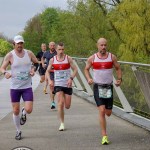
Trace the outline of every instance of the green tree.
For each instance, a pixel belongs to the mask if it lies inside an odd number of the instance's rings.
[[[55,31],[54,33],[54,29],[56,31],[59,20],[57,9],[53,8],[49,8],[45,9],[42,13],[41,12],[40,19],[42,30],[42,34],[43,40],[44,38],[47,42],[55,40],[56,39],[52,39],[52,36],[53,38]]]
[[[38,53],[37,52],[39,49],[42,42],[42,31],[41,24],[40,20],[39,15],[35,15],[33,18],[28,21],[23,33],[23,36],[25,40],[25,48],[32,50],[34,53]]]
[[[116,30],[112,23],[108,18],[107,15],[110,10],[112,10],[108,7],[109,8],[107,11],[107,8],[105,4],[104,3],[99,6],[98,2],[97,0],[97,3],[92,0],[84,0],[76,1],[71,0],[67,1],[69,2],[70,9],[73,13],[75,17],[74,18],[75,20],[73,21],[78,23],[77,28],[75,28],[80,34],[81,35],[77,38],[79,42],[78,46],[79,45],[81,45],[80,49],[81,47],[80,55],[78,51],[78,54],[79,56],[86,57],[97,51],[96,44],[97,40],[101,37],[104,37],[108,39],[109,46],[108,49],[111,52],[117,54],[118,48],[121,42],[122,41],[118,38],[120,37],[116,35],[117,31],[115,33],[114,31]],[[99,9],[101,5],[103,9]],[[74,28],[73,27],[73,32],[75,32]],[[102,2],[103,1],[98,1],[100,2]]]
[[[0,39],[0,56],[4,56],[5,55],[12,49],[12,45],[10,43],[3,39]]]
[[[130,1],[124,1],[119,5],[116,8],[110,15],[111,16],[110,18],[116,28],[120,33],[121,40],[125,41],[121,43],[119,50],[120,55],[122,60],[129,61],[139,62],[143,62],[147,63],[150,62],[149,58],[150,54],[150,2],[147,0],[134,0]]]

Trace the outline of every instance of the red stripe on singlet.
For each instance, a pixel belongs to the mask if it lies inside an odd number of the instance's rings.
[[[113,63],[111,62],[93,62],[93,69],[109,69],[113,68]]]
[[[68,63],[64,64],[53,64],[54,70],[66,70],[70,68],[70,64]]]

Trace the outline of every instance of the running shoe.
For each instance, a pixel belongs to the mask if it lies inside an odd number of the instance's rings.
[[[108,137],[107,136],[103,136],[102,140],[101,144],[102,142],[102,145],[106,145],[109,144]]]
[[[45,87],[43,91],[45,93],[43,94],[48,94],[46,89]]]
[[[56,107],[54,100],[51,104],[51,109],[55,109]]]
[[[24,107],[22,108],[22,112],[20,120],[20,125],[24,125],[26,123],[27,117],[26,119],[26,115],[27,114],[23,115]]]
[[[60,128],[59,126],[59,131],[64,131],[65,130],[64,123],[61,123]]]
[[[17,130],[15,138],[17,140],[21,140],[22,136],[21,138],[21,130],[19,133]]]

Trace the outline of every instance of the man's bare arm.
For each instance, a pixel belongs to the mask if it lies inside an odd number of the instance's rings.
[[[115,66],[116,73],[117,75],[116,86],[120,86],[120,85],[122,81],[122,72],[120,66],[120,65],[117,61],[117,59],[115,55],[113,55],[112,57],[114,68]]]
[[[3,62],[1,66],[0,71],[3,73],[5,73],[7,68],[11,62],[10,61],[12,56],[11,53],[8,53],[4,58]]]
[[[28,51],[32,62],[35,63],[39,63],[37,58],[36,57],[33,53],[34,52]]]
[[[6,71],[8,66],[10,66],[8,65],[12,63],[12,54],[10,53],[8,53],[5,57],[4,59],[1,67],[0,70],[4,75],[6,79],[8,79],[12,76],[11,75],[10,73]]]
[[[74,63],[72,58],[69,56],[68,55],[68,59],[71,67],[73,71],[72,76],[71,74],[72,79],[76,76],[77,72],[78,72],[77,67]]]
[[[89,84],[92,84],[93,82],[93,80],[90,76],[90,75],[89,71],[92,65],[93,59],[94,61],[94,56],[93,55],[89,57],[86,63],[86,65],[84,71],[86,77]]]
[[[50,59],[49,64],[46,71],[46,75],[48,79],[49,83],[50,85],[52,81],[49,76],[50,72],[52,68],[52,65],[53,59]]]

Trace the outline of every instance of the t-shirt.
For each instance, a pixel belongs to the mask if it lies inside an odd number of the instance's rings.
[[[43,58],[43,53],[45,52],[41,51],[37,53],[36,58],[39,60],[37,61],[41,61],[42,56]],[[42,67],[42,64],[40,62],[40,67]]]
[[[46,51],[43,55],[43,57],[46,61],[46,69],[48,67],[50,59],[54,57],[56,55],[57,55],[56,49],[52,54],[50,51]]]

